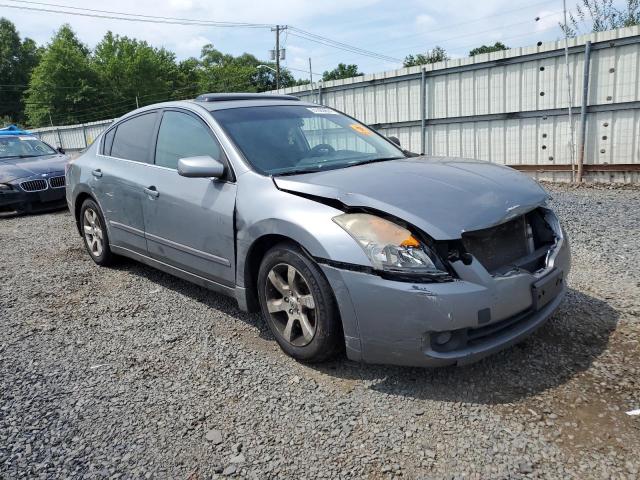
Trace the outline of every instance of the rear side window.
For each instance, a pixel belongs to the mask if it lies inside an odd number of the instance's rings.
[[[150,161],[151,144],[156,120],[156,113],[155,112],[137,116],[118,125],[113,139],[110,155],[114,157],[146,163]]]
[[[188,114],[174,111],[166,111],[163,116],[158,135],[155,159],[156,165],[177,169],[178,159],[196,156],[203,156],[207,155],[219,161],[223,161],[221,148],[206,125],[196,118]]]
[[[116,131],[116,128],[109,130],[105,135],[104,139],[103,154],[106,155],[111,155],[111,149],[113,141],[114,136]]]

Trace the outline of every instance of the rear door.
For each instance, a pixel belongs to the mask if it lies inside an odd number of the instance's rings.
[[[155,152],[155,166],[147,179],[145,201],[143,201],[146,238],[150,256],[156,259],[200,276],[231,286],[235,281],[234,248],[234,213],[236,194],[236,186],[226,157],[218,141],[208,125],[194,113],[179,109],[168,109],[163,112],[158,131]],[[177,171],[178,158],[208,155],[224,163],[226,177],[221,179],[181,177]]]
[[[107,132],[104,137],[99,167],[92,171],[93,188],[96,193],[109,228],[110,242],[115,245],[146,255],[147,247],[144,231],[143,204],[145,198],[144,189],[153,158],[153,140],[160,115],[159,111],[150,111],[126,119]]]

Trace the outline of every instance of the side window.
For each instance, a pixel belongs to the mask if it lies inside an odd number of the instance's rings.
[[[163,116],[158,135],[156,147],[155,164],[161,166],[177,169],[178,159],[187,157],[208,155],[217,160],[222,160],[222,152],[219,145],[210,132],[206,125],[191,115],[174,111],[166,111]]]
[[[156,113],[154,112],[137,116],[118,124],[114,137],[110,155],[115,157],[142,162],[149,162],[150,158],[150,151],[156,118]]]
[[[116,131],[116,128],[109,130],[105,135],[104,138],[103,154],[106,155],[111,155],[111,149],[113,141],[114,136]]]

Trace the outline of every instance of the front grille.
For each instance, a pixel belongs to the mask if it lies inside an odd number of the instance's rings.
[[[527,226],[524,215],[515,219],[491,228],[465,233],[461,236],[465,247],[489,272],[493,272],[505,265],[511,264],[530,253],[528,245]]]
[[[556,242],[557,238],[553,230],[546,220],[544,211],[539,208],[524,215],[499,225],[481,230],[463,233],[462,240],[465,249],[470,253],[493,275],[499,275],[517,269],[535,272],[545,267],[547,254]]]
[[[42,191],[48,188],[46,180],[42,179],[35,180],[31,180],[20,183],[21,188],[25,191],[29,192]]]
[[[49,184],[51,188],[61,188],[65,187],[65,176],[58,176],[54,177],[49,178]]]

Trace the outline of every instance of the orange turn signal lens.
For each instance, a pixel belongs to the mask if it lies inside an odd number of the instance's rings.
[[[420,246],[420,242],[412,236],[409,236],[409,237],[402,241],[400,245],[403,247],[412,247],[416,248]]]

